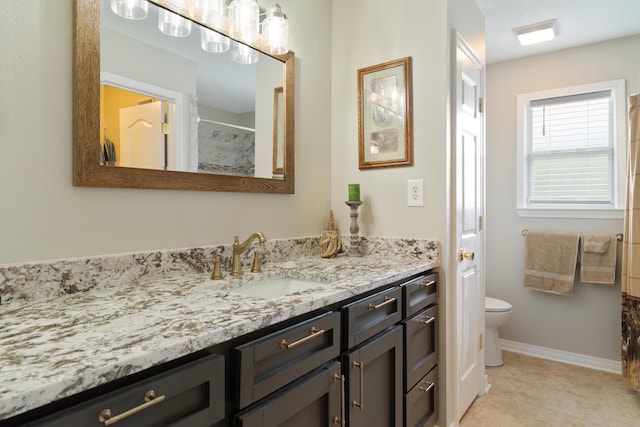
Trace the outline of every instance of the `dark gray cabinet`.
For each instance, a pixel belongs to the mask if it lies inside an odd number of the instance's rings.
[[[224,357],[219,355],[211,355],[127,386],[112,391],[104,395],[69,408],[37,421],[25,424],[29,426],[64,427],[74,426],[91,427],[101,427],[115,424],[119,427],[198,426],[211,426],[225,417],[225,374]]]
[[[403,322],[405,349],[405,368],[406,384],[405,391],[407,392],[437,364],[439,355],[438,342],[438,306],[434,305],[419,312]]]
[[[350,348],[361,343],[387,328],[399,322],[402,318],[402,293],[401,289],[397,287],[393,287],[354,302],[343,307],[343,314],[345,327],[344,336],[344,340],[345,348]]]
[[[277,393],[238,415],[236,426],[243,427],[325,427],[335,424],[339,425],[344,416],[344,409],[342,400],[343,386],[340,363],[332,362],[311,373]]]
[[[372,338],[344,355],[344,371],[347,385],[346,390],[346,403],[348,426],[354,427],[395,426],[403,426],[403,344],[402,327],[395,326],[390,329]]]
[[[406,427],[433,427],[437,421],[438,407],[438,368],[436,366],[417,384],[406,394],[405,401]]]
[[[238,388],[238,407],[241,409],[265,397],[325,363],[336,358],[340,353],[340,340],[341,332],[340,313],[332,312],[315,317],[240,346],[236,348]]]

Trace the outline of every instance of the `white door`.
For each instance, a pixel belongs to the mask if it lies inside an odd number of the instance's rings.
[[[481,101],[483,94],[483,65],[477,58],[463,40],[458,36],[456,54],[456,83],[455,94],[456,100],[455,135],[456,187],[456,270],[456,311],[457,335],[456,339],[457,369],[457,415],[459,420],[482,390],[484,371],[484,362],[482,348],[484,329],[484,282],[483,259],[484,246],[482,226],[484,211],[484,131]]]
[[[163,101],[154,102],[120,109],[120,158],[118,162],[118,166],[152,169],[164,169],[165,163],[165,140],[162,130],[162,125],[164,121]]]

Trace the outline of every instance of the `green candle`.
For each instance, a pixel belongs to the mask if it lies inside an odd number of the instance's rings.
[[[360,201],[360,185],[358,184],[348,184],[348,200],[351,201]]]

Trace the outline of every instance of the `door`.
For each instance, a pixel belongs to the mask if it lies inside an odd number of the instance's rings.
[[[457,404],[457,418],[461,418],[481,390],[484,371],[482,352],[484,325],[484,284],[482,263],[484,246],[482,226],[484,211],[484,131],[481,99],[483,92],[483,65],[460,36],[458,36],[456,54],[456,83],[454,92],[456,101],[455,128],[456,212],[456,283],[456,306]]]
[[[117,162],[119,166],[161,170],[165,168],[165,139],[162,130],[164,120],[163,101],[154,102],[120,109],[120,158]]]
[[[344,370],[347,384],[346,393],[347,425],[351,427],[374,427],[403,426],[403,334],[401,326],[394,326],[389,330],[367,341],[344,356],[345,365]]]

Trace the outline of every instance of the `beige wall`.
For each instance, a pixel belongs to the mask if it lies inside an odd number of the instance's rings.
[[[253,231],[262,231],[269,238],[316,235],[325,224],[330,206],[330,162],[331,116],[330,109],[331,37],[327,29],[331,26],[331,0],[280,0],[290,19],[291,48],[296,54],[296,193],[292,195],[270,195],[212,192],[81,188],[72,186],[72,0],[9,0],[3,2],[0,17],[0,89],[0,264],[28,261],[206,245],[232,242],[234,233],[244,236]]]
[[[525,242],[521,233],[523,229],[575,232],[617,233],[622,231],[622,220],[589,220],[521,218],[515,213],[516,199],[516,94],[616,79],[627,79],[627,93],[638,92],[640,58],[636,53],[640,47],[640,36],[636,36],[553,53],[488,65],[487,72],[487,263],[486,285],[487,295],[504,299],[513,304],[513,313],[508,323],[500,329],[501,338],[523,343],[612,360],[620,360],[620,286],[618,282],[614,288],[591,284],[575,284],[572,297],[561,297],[525,289],[522,285],[524,270]]]

